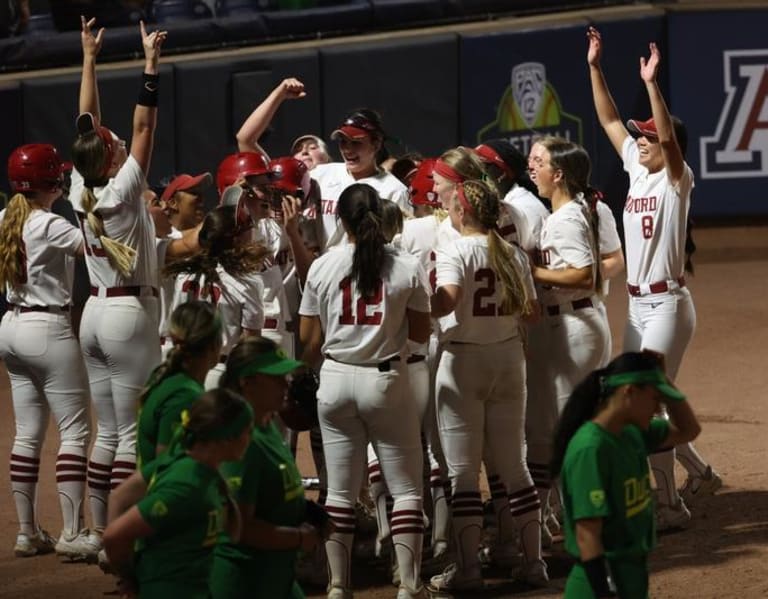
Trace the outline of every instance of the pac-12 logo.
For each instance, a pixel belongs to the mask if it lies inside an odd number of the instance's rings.
[[[726,97],[714,135],[700,139],[702,178],[735,178],[768,176],[768,49],[754,50],[733,50],[724,52],[724,89]]]
[[[544,135],[556,135],[580,143],[582,139],[582,121],[577,117],[564,111],[558,95],[552,85],[547,81],[545,64],[536,62],[528,62],[515,65],[511,72],[511,84],[505,91],[498,105],[496,119],[481,129],[477,135],[477,142],[481,143],[485,140],[499,137],[507,139],[522,152],[527,155],[533,137]]]

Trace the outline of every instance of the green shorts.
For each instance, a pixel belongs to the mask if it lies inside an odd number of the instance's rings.
[[[610,561],[611,574],[619,595],[623,599],[648,599],[648,575],[646,558],[632,560]],[[594,599],[595,597],[583,567],[577,563],[572,567],[566,582],[564,599]]]
[[[233,560],[216,555],[214,559],[210,579],[211,593],[212,599],[249,599],[260,597],[275,599],[305,599],[305,595],[295,579],[293,569],[282,573],[274,571],[268,576],[250,560]]]

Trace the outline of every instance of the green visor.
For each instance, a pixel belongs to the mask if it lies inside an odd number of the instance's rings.
[[[658,389],[661,393],[669,399],[675,401],[684,401],[687,397],[677,389],[670,385],[666,376],[662,370],[658,369],[653,370],[649,370],[625,372],[604,377],[602,383],[605,388],[616,388],[624,384],[652,385]]]
[[[237,374],[237,378],[261,374],[279,376],[284,376],[292,372],[298,368],[304,366],[303,362],[289,358],[283,350],[279,348],[271,352],[259,354],[246,364],[242,368]]]

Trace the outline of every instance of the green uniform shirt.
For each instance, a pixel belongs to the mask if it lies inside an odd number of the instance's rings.
[[[223,529],[225,500],[222,496],[221,477],[217,471],[191,458],[186,453],[166,454],[142,468],[142,476],[149,481],[147,494],[137,505],[142,517],[156,533],[137,544],[135,569],[141,598],[159,598],[177,597],[200,599],[209,597],[209,579],[215,545]]]
[[[138,467],[154,460],[156,456],[156,448],[158,444],[168,446],[175,430],[179,425],[181,412],[190,407],[195,400],[204,392],[204,387],[184,372],[179,372],[165,379],[150,392],[139,411],[137,426],[137,443]]]
[[[581,426],[568,444],[561,475],[564,507],[565,549],[575,557],[580,557],[575,532],[575,522],[582,519],[603,518],[602,542],[620,597],[647,597],[647,570],[644,559],[655,544],[654,509],[647,456],[664,442],[669,432],[667,420],[653,419],[647,432],[633,425],[626,426],[617,437],[592,421]],[[571,578],[586,579],[579,566],[570,575],[565,597],[591,597],[591,589],[587,583],[588,594],[569,592],[569,586],[574,589]]]
[[[254,427],[248,449],[241,461],[222,464],[221,471],[238,503],[254,506],[254,517],[278,526],[298,526],[304,521],[306,508],[302,480],[292,455],[274,424],[263,427]],[[216,548],[212,581],[213,598],[268,597],[272,599],[303,598],[303,593],[295,580],[295,563],[298,551],[259,550],[240,544],[234,544],[225,536]]]

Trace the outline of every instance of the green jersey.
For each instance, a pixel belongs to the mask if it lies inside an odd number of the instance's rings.
[[[156,456],[156,448],[158,444],[168,446],[175,430],[179,426],[182,411],[190,407],[195,400],[204,392],[204,387],[186,373],[180,372],[167,378],[151,390],[140,409],[137,421],[137,443],[138,467],[154,460]]]
[[[620,596],[630,598],[647,596],[647,569],[645,565],[646,556],[655,544],[654,510],[647,455],[662,445],[669,432],[669,425],[666,420],[654,419],[646,432],[633,425],[627,425],[617,437],[592,421],[581,426],[568,444],[561,475],[564,509],[565,548],[573,557],[579,558],[579,549],[576,541],[575,524],[577,520],[599,518],[603,519],[602,542],[612,575]],[[566,587],[566,597],[592,597],[591,587],[575,583],[587,580],[582,568],[578,565],[572,572]]]
[[[166,454],[140,469],[142,476],[149,481],[147,494],[137,505],[141,516],[155,530],[153,535],[137,543],[135,565],[140,598],[156,598],[179,597],[199,599],[209,598],[209,579],[215,545],[223,529],[225,499],[222,494],[222,479],[217,471],[191,458],[185,452],[172,455]]]
[[[254,506],[253,517],[278,526],[298,527],[304,520],[306,508],[302,480],[292,455],[274,424],[263,427],[254,427],[249,446],[242,461],[222,464],[221,471],[238,503]],[[234,543],[223,534],[222,542],[216,547],[212,583],[213,598],[268,597],[272,599],[299,599],[305,597],[295,580],[295,566],[298,550],[261,550]]]

